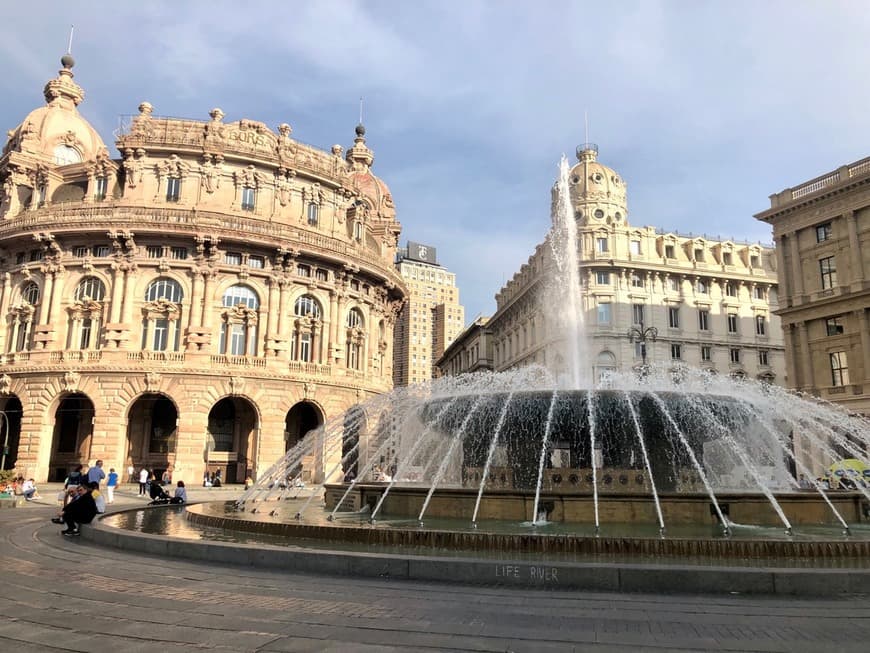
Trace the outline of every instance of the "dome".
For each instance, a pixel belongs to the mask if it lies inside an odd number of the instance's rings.
[[[94,128],[78,113],[77,106],[84,97],[84,92],[72,79],[72,57],[65,56],[63,60],[64,67],[56,78],[47,83],[44,90],[47,105],[33,110],[14,130],[9,131],[3,153],[20,152],[60,165],[97,159],[98,154],[107,151],[105,144]]]
[[[587,224],[618,222],[625,220],[627,214],[626,185],[621,176],[614,170],[597,161],[598,147],[591,143],[585,143],[577,147],[578,163],[573,166],[569,172],[569,181],[572,200],[577,217]]]
[[[350,177],[353,187],[359,191],[370,203],[373,208],[374,214],[385,218],[391,218],[395,217],[395,209],[391,193],[387,185],[379,178],[372,174],[370,170],[366,169],[365,171],[355,171],[351,172]]]

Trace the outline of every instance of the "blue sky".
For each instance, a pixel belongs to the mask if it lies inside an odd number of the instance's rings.
[[[151,101],[156,114],[206,119],[209,109],[220,106],[231,120],[254,118],[273,127],[289,121],[297,139],[327,149],[334,143],[350,146],[362,96],[368,143],[375,153],[374,171],[391,186],[403,230],[402,237],[436,246],[441,263],[455,272],[468,319],[495,311],[494,295],[528,257],[549,229],[549,194],[560,156],[584,140],[584,112],[588,112],[590,140],[599,144],[600,160],[620,172],[628,185],[630,223],[739,239],[770,241],[770,230],[751,216],[769,206],[768,195],[868,155],[870,12],[862,1],[729,2],[629,0],[611,3],[503,0],[248,2],[11,2],[0,26],[0,61],[4,62],[0,93],[0,128],[11,129],[42,100],[42,85],[55,75],[73,22],[76,79],[87,91],[80,109],[110,144],[120,115],[134,113],[141,100]]]

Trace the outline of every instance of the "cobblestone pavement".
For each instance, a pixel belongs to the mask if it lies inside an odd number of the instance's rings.
[[[314,576],[148,557],[97,547],[77,538],[62,538],[59,527],[48,522],[55,509],[53,500],[0,509],[0,563],[3,599],[0,603],[0,648],[21,653],[36,651],[110,651],[117,653],[195,651],[391,652],[396,651],[484,651],[536,653],[579,651],[702,651],[865,652],[870,650],[870,597],[865,595],[819,600],[733,596],[615,594],[535,590]],[[238,489],[207,490],[189,487],[192,500],[237,496]],[[126,486],[117,496],[116,509],[145,502]],[[42,496],[55,496],[47,487]]]

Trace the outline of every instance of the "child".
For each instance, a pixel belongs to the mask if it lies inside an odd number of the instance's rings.
[[[116,473],[114,468],[110,468],[109,474],[107,478],[106,493],[106,504],[112,504],[114,500],[114,491],[118,484],[119,480],[119,475]]]

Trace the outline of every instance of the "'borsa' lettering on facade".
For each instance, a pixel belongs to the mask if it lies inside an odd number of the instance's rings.
[[[263,146],[267,145],[267,141],[265,135],[250,131],[230,131],[229,136],[230,140],[236,140],[238,141],[252,144],[256,146]]]

